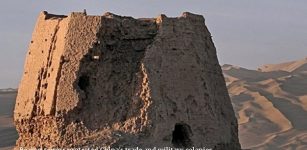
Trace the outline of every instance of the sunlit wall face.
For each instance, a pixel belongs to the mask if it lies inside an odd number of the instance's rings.
[[[179,16],[182,12],[187,11],[204,15],[206,19],[206,23],[211,31],[218,53],[219,59],[221,64],[227,63],[241,66],[249,68],[255,68],[261,64],[285,62],[291,60],[300,59],[307,56],[307,19],[307,1],[303,0],[290,1],[288,0],[259,0],[255,1],[249,0],[221,0],[217,1],[207,0],[192,0],[186,1],[182,0],[174,1],[154,0],[156,1],[134,0],[106,1],[98,0],[86,1],[82,0],[68,1],[41,1],[29,0],[25,1],[15,0],[2,0],[0,7],[0,53],[0,88],[17,87],[23,70],[23,65],[25,56],[37,16],[41,10],[46,10],[51,13],[62,14],[67,14],[72,11],[83,11],[83,9],[87,9],[88,14],[96,15],[100,15],[107,11],[122,15],[137,17],[154,17],[162,13],[168,16]]]

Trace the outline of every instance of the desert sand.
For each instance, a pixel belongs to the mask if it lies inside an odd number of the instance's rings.
[[[307,59],[279,64],[273,64],[265,65],[256,70],[252,70],[230,65],[224,65],[223,68],[225,78],[239,124],[239,137],[242,148],[249,149],[284,149],[307,150],[307,75]]]
[[[15,144],[15,142],[17,138],[17,133],[13,124],[13,109],[15,104],[15,100],[17,92],[16,91],[11,89],[6,89],[8,90],[0,90],[0,150],[7,150],[12,149]]]

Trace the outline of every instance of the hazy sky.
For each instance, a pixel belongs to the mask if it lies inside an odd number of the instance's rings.
[[[51,13],[60,14],[67,14],[72,11],[82,11],[86,8],[89,15],[100,15],[107,11],[122,15],[137,17],[155,17],[162,13],[172,17],[181,15],[181,13],[187,11],[204,15],[209,29],[212,34],[221,64],[227,63],[241,66],[249,68],[255,68],[262,64],[275,63],[298,59],[301,59],[307,56],[307,0],[68,0],[51,0],[47,1],[43,0],[2,0],[0,7],[0,63],[0,88],[13,87],[17,87],[21,78],[25,56],[34,26],[37,17],[40,11],[46,10]]]

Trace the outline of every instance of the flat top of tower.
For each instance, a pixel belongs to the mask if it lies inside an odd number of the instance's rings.
[[[134,19],[133,17],[129,16],[123,16],[117,15],[113,13],[109,12],[107,12],[102,15],[87,15],[86,11],[80,12],[72,12],[68,15],[60,15],[48,13],[47,11],[45,11],[41,12],[45,15],[45,19],[56,19],[65,18],[69,16],[76,15],[91,16],[95,16],[99,17],[100,16],[108,18],[115,18],[113,19],[119,18],[123,19],[124,18]],[[168,17],[164,14],[161,14],[154,18],[138,18],[136,19],[143,20],[151,20],[159,18],[184,18],[196,20],[204,20],[204,17],[201,15],[196,14],[189,12],[183,12],[181,16],[177,17]]]
[[[51,14],[46,11],[41,12],[45,15],[45,20],[51,19],[64,18],[68,17],[69,16],[63,15],[61,15]]]

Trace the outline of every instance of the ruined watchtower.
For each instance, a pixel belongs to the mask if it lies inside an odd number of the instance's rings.
[[[127,147],[204,147],[218,149],[240,149],[238,138],[237,123],[225,84],[221,69],[216,56],[216,51],[209,32],[202,16],[186,13],[177,18],[169,18],[162,14],[158,18],[142,19],[135,19],[131,17],[123,17],[108,13],[102,16],[90,16],[83,13],[72,13],[68,16],[49,14],[43,11],[39,16],[28,51],[22,80],[19,89],[14,114],[15,122],[19,135],[16,147],[92,147],[96,146]]]

